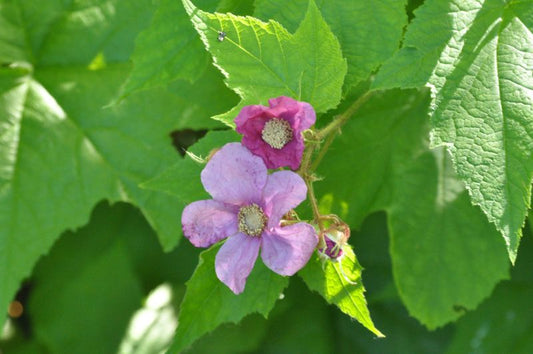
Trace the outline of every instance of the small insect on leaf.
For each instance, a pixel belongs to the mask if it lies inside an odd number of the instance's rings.
[[[218,34],[218,38],[217,36],[218,41],[222,42],[225,38],[226,37],[226,33],[222,31],[219,31]]]

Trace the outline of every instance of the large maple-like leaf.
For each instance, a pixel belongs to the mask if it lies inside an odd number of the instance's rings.
[[[136,34],[148,24],[152,9],[151,0],[118,0],[110,1],[92,0],[68,4],[49,2],[32,2],[4,1],[0,6],[0,61],[3,65],[0,71],[0,308],[6,308],[21,280],[28,275],[37,259],[47,251],[62,231],[79,227],[87,222],[92,206],[101,199],[128,201],[138,206],[157,233],[164,248],[168,250],[177,244],[181,236],[177,215],[182,204],[169,195],[139,188],[138,184],[154,176],[180,158],[171,145],[170,131],[187,127],[203,128],[214,126],[209,121],[212,106],[227,108],[227,103],[220,105],[215,99],[211,107],[198,107],[198,97],[203,97],[204,91],[185,85],[181,87],[170,86],[134,95],[117,106],[105,107],[116,95],[130,68],[128,61]],[[224,89],[218,77],[208,72],[203,86]],[[185,99],[181,98],[183,89],[187,91]]]
[[[241,96],[241,102],[229,112],[215,117],[230,125],[238,112],[244,105],[266,103],[271,98],[283,95],[311,103],[317,112],[324,112],[338,105],[341,98],[341,91],[346,71],[346,60],[342,58],[342,53],[338,42],[325,22],[315,4],[311,0],[306,16],[295,33],[291,34],[282,26],[274,20],[266,23],[252,17],[243,17],[230,14],[210,13],[198,9],[188,0],[183,0],[184,5],[194,25],[216,65],[226,77],[226,84]]]
[[[436,1],[428,2],[415,12],[416,17],[408,29],[403,47],[380,71],[374,83],[375,88],[430,86],[432,90],[432,146],[446,145],[451,155],[457,172],[464,181],[473,203],[480,206],[490,221],[494,223],[505,239],[511,261],[515,260],[523,226],[530,200],[533,171],[533,75],[533,1],[469,0],[465,1]]]
[[[374,211],[387,210],[390,239],[390,250],[395,281],[400,295],[410,314],[430,328],[441,326],[460,317],[463,309],[473,309],[490,294],[497,282],[507,277],[509,264],[503,243],[496,230],[486,219],[478,208],[470,204],[463,184],[454,172],[443,149],[430,150],[428,144],[429,123],[426,117],[430,99],[426,93],[395,90],[374,96],[344,128],[342,133],[332,145],[318,170],[325,180],[316,183],[316,191],[330,199],[333,212],[343,216],[352,228],[358,229],[366,216]],[[327,183],[333,179],[336,183]]]
[[[347,58],[348,69],[344,85],[346,90],[364,80],[397,50],[402,36],[403,28],[407,22],[407,17],[405,11],[406,1],[392,0],[317,0],[316,3],[325,20],[339,41],[343,54]],[[291,1],[279,0],[256,0],[254,15],[263,20],[273,19],[279,22],[291,31],[296,29],[304,16],[308,0],[295,0]]]

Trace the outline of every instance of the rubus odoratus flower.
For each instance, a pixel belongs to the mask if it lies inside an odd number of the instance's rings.
[[[307,188],[302,178],[296,173],[289,171],[278,171],[268,175],[264,161],[239,143],[229,143],[216,152],[201,173],[201,179],[204,187],[213,199],[193,202],[186,207],[182,214],[182,225],[184,234],[195,247],[207,247],[227,237],[216,256],[215,265],[217,277],[236,294],[241,293],[257,258],[260,248],[263,263],[276,273],[287,276],[293,275],[308,262],[318,242],[318,238],[314,227],[304,222],[293,223],[285,226],[281,225],[281,217],[306,199]]]
[[[315,123],[316,117],[315,111],[309,103],[297,101],[289,97],[282,96],[269,100],[269,107],[258,105],[252,105],[243,107],[235,120],[237,133],[243,134],[242,144],[248,148],[252,153],[262,158],[268,168],[273,169],[287,166],[296,171],[300,165],[304,149],[304,144],[302,132],[310,127]]]

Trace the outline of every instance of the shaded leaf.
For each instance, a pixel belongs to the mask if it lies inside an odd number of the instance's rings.
[[[200,178],[201,171],[205,166],[202,162],[209,156],[210,152],[220,148],[226,143],[238,141],[241,137],[235,131],[231,130],[225,131],[211,131],[188,150],[193,155],[187,155],[182,159],[167,169],[157,176],[141,185],[144,188],[151,190],[163,192],[178,198],[184,205],[197,200],[205,199],[209,199],[209,196],[203,187]]]
[[[252,15],[254,8],[255,4],[255,0],[220,0],[216,11],[223,13],[230,12],[236,15],[246,16],[247,15]],[[202,6],[202,4],[198,2],[195,2],[197,5]]]
[[[143,295],[141,285],[134,271],[126,245],[130,237],[148,237],[152,235],[148,226],[134,209],[126,205],[111,208],[101,204],[95,211],[89,224],[75,233],[66,233],[52,249],[38,264],[34,275],[28,309],[31,315],[32,327],[37,339],[53,353],[70,353],[74,351],[78,353],[111,352],[116,351],[132,314],[140,306]]]
[[[423,154],[409,164],[395,179],[395,202],[388,208],[391,242],[390,248],[396,284],[401,298],[411,314],[416,317],[429,328],[433,329],[460,317],[468,310],[476,309],[479,303],[490,295],[497,282],[508,277],[509,266],[504,245],[496,230],[486,219],[479,209],[471,205],[462,183],[456,176],[446,153],[442,148],[429,153]]]
[[[463,353],[467,352],[476,353],[496,353],[500,352],[529,353],[533,350],[533,339],[530,332],[533,327],[533,319],[529,311],[523,310],[530,307],[530,300],[533,295],[533,277],[531,271],[533,264],[533,244],[532,233],[524,229],[524,237],[520,255],[512,272],[511,280],[503,282],[497,287],[491,297],[484,302],[476,311],[468,314],[456,324],[455,336],[446,353]]]
[[[497,232],[476,208],[469,203],[463,184],[455,174],[443,151],[430,152],[427,139],[429,127],[426,117],[429,101],[427,93],[394,90],[374,96],[345,126],[343,132],[332,145],[318,171],[327,180],[336,179],[337,183],[317,182],[316,189],[323,195],[330,195],[333,212],[347,215],[346,219],[353,228],[358,228],[366,215],[377,210],[387,210],[391,244],[390,249],[396,286],[410,314],[430,328],[438,327],[461,316],[464,309],[473,309],[490,294],[497,282],[507,277],[508,267],[503,243],[497,238]]]
[[[224,284],[217,277],[215,271],[215,257],[219,247],[215,246],[200,255],[200,261],[196,270],[187,284],[187,291],[180,308],[179,323],[174,340],[169,351],[176,353],[190,346],[196,339],[213,330],[222,323],[237,323],[248,314],[257,312],[266,317],[285,288],[288,284],[288,279],[273,272],[265,266],[258,257],[255,266],[246,283],[246,287],[243,293],[236,295]]]
[[[25,63],[13,63],[0,69],[0,163],[0,309],[6,307],[22,279],[27,276],[37,259],[46,252],[62,231],[84,225],[94,204],[102,199],[130,201],[138,206],[157,232],[163,247],[168,250],[177,244],[181,234],[174,207],[175,199],[165,194],[139,189],[138,184],[158,174],[180,158],[171,146],[169,133],[180,126],[179,114],[185,111],[187,102],[165,89],[147,91],[141,95],[133,95],[118,106],[104,108],[116,94],[131,66],[120,62],[128,60],[136,33],[148,22],[152,9],[150,0],[117,0],[112,2],[92,0],[82,3],[67,3],[46,2],[38,7],[31,2],[4,2],[0,10],[0,18],[18,29],[0,37],[0,53],[10,52],[11,60],[25,60]],[[12,47],[19,46],[25,54],[13,54]],[[200,126],[201,115],[193,124]]]
[[[179,79],[183,79],[193,82],[200,76],[208,64],[208,57],[194,29],[190,24],[189,19],[183,7],[179,1],[171,0],[161,0],[150,26],[138,35],[136,40],[135,49],[131,58],[134,64],[133,69],[121,92],[121,97],[125,97],[133,92],[165,85]],[[211,8],[213,7],[212,1],[204,1],[205,5]]]

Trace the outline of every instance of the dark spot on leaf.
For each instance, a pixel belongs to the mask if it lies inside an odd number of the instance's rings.
[[[414,11],[424,3],[424,0],[408,0],[408,5],[407,3],[406,9],[408,17],[408,21],[410,22],[413,20],[414,16]]]
[[[182,129],[184,130],[179,130],[171,132],[170,135],[171,136],[173,145],[177,149],[181,156],[184,156],[187,149],[206,134],[208,130],[202,129],[203,130]]]
[[[454,306],[453,304],[453,309],[455,312],[462,313],[466,313],[468,310],[465,306],[456,304]]]
[[[12,322],[17,329],[24,337],[29,338],[32,336],[31,320],[29,316],[28,307],[28,300],[31,295],[31,292],[33,285],[30,281],[27,281],[22,284],[13,301],[19,303],[22,307],[22,313],[14,318],[10,316]]]

